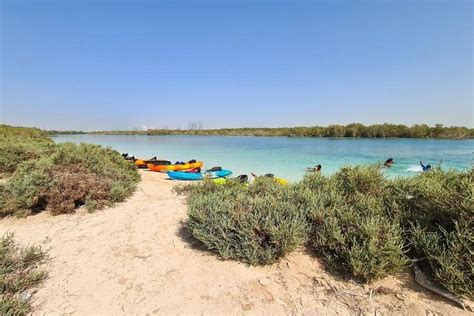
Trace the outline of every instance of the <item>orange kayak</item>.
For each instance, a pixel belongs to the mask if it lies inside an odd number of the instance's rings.
[[[203,163],[199,161],[194,163],[189,163],[174,165],[158,165],[148,164],[147,166],[149,170],[158,172],[162,172],[175,171],[193,169],[202,167]]]

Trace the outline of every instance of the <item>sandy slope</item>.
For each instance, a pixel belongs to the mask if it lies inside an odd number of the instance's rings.
[[[20,242],[42,243],[50,252],[49,278],[34,296],[35,314],[177,314],[190,313],[221,314],[262,313],[348,314],[360,313],[424,315],[439,313],[449,315],[465,313],[448,302],[423,290],[414,284],[408,274],[395,278],[387,278],[372,288],[380,287],[370,295],[369,289],[352,283],[337,280],[323,270],[317,260],[308,254],[296,253],[270,267],[251,267],[234,261],[221,261],[215,256],[199,248],[181,226],[186,216],[186,208],[182,197],[178,197],[170,190],[175,183],[165,180],[165,175],[149,172],[142,172],[142,180],[136,193],[126,202],[109,209],[91,214],[80,212],[76,214],[52,217],[45,213],[23,219],[12,219],[0,220],[0,232],[13,231]]]

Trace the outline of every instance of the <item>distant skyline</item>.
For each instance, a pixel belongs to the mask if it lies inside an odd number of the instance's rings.
[[[0,123],[63,130],[106,130],[148,127],[185,129],[200,121],[204,128],[245,127],[283,127],[359,123],[441,124],[473,127],[473,2],[469,0],[439,1],[257,1],[209,1],[118,1],[98,0],[94,1],[0,0]]]

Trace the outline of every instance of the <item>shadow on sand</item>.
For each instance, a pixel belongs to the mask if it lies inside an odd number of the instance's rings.
[[[177,230],[176,234],[188,247],[189,248],[201,253],[206,254],[210,254],[216,256],[216,254],[214,251],[210,250],[200,241],[193,237],[190,231],[187,226],[185,221],[181,221]]]

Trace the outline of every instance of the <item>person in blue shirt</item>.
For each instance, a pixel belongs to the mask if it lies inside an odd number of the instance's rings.
[[[430,170],[431,170],[431,165],[427,164],[429,165],[425,165],[421,162],[423,161],[420,161],[420,164],[422,168],[422,172],[426,172]]]

